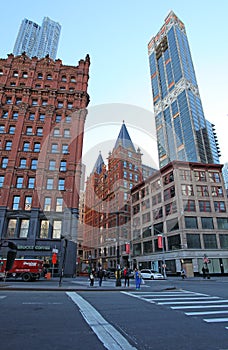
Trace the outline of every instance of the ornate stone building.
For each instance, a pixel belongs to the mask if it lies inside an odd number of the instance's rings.
[[[83,141],[84,125],[87,113],[86,108],[89,102],[89,97],[87,91],[88,85],[90,60],[88,55],[75,66],[69,66],[63,65],[60,59],[54,61],[47,56],[41,60],[36,57],[31,59],[24,54],[16,57],[10,53],[7,59],[0,59],[0,145],[1,149],[0,158],[0,231],[1,239],[13,241],[18,245],[18,257],[40,257],[50,262],[53,249],[58,249],[58,261],[56,267],[60,266],[63,242],[67,243],[66,268],[66,273],[73,274],[75,270],[77,227],[81,170],[81,160]]]

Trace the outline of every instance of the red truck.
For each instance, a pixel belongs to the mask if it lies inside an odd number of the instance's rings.
[[[6,259],[0,259],[0,278],[3,279],[6,277],[22,278],[22,280],[26,282],[33,281],[39,279],[43,271],[43,260],[37,259],[15,259],[13,266],[6,274],[5,270],[6,264]]]

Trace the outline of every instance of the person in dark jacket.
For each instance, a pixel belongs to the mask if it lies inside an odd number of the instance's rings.
[[[104,276],[104,272],[101,266],[98,271],[97,276],[99,281],[99,285],[101,288],[102,284],[102,281]]]

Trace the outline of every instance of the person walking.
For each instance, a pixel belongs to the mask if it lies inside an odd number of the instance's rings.
[[[126,266],[123,271],[124,279],[125,283],[125,287],[128,286],[129,288],[129,270]]]
[[[94,281],[95,273],[94,269],[92,269],[89,276],[90,282],[90,286],[94,286]]]
[[[135,278],[136,290],[139,290],[141,285],[141,273],[136,267],[135,272]]]
[[[102,284],[102,281],[104,276],[104,272],[101,266],[98,271],[97,276],[99,281],[99,285],[101,288]]]
[[[187,276],[184,268],[182,268],[181,272],[181,276],[183,280],[184,279],[188,277]]]

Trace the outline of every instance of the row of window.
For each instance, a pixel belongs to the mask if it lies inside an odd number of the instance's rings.
[[[18,209],[27,210],[31,210],[32,206],[32,196],[25,196],[23,200],[20,196],[17,195],[13,197],[12,209],[15,210],[20,210]],[[51,198],[52,197],[45,197],[44,201],[44,205],[43,210],[46,211],[51,211],[49,210],[54,209],[57,211],[62,211],[63,207],[63,200],[60,196],[60,198],[56,198],[55,208],[52,207]],[[59,182],[59,190],[64,189],[64,182],[60,181]],[[62,180],[64,179],[59,179]]]
[[[21,98],[11,97],[6,97],[5,102],[5,104],[10,105],[10,104],[14,104],[19,105],[22,101],[22,99]],[[48,104],[48,100],[47,99],[39,101],[38,99],[32,99],[31,104],[31,106],[45,106]],[[64,104],[64,101],[57,101],[57,108],[63,108],[64,106],[68,108],[68,109],[72,109],[73,107],[73,102],[67,102],[67,100]],[[2,102],[3,106],[4,104],[4,99]]]
[[[16,78],[18,77],[25,78],[25,79],[28,78],[28,72],[26,71],[19,72],[18,70],[14,70],[12,76]],[[76,77],[72,75],[68,76],[64,75],[61,76],[61,81],[64,82],[76,82]],[[40,72],[41,73],[37,73],[37,79],[44,79],[51,80],[53,79],[52,74],[49,73],[45,75],[44,74]],[[3,76],[4,74],[3,70],[1,68],[0,70],[0,76]]]
[[[11,219],[8,221],[8,225],[6,233],[3,238],[10,238],[8,239],[19,238],[27,238],[28,236],[30,220],[28,219]],[[60,220],[51,220],[53,221],[45,220],[40,220],[40,224],[39,233],[37,238],[48,239],[61,239],[61,235],[62,221]]]

